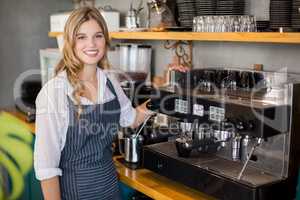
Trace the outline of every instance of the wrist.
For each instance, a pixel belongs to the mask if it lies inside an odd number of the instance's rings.
[[[154,111],[147,109],[145,110],[145,114],[148,118],[149,115],[149,117],[156,114]]]

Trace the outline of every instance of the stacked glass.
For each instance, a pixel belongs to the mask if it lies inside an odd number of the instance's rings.
[[[193,31],[196,32],[256,32],[257,30],[256,25],[256,21],[254,16],[244,15],[239,16],[233,15],[225,15],[223,16],[198,16],[193,18]]]

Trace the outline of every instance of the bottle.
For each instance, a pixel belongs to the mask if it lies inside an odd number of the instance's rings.
[[[138,18],[136,10],[132,8],[134,7],[132,5],[131,3],[129,11],[127,13],[125,21],[126,27],[126,28],[131,29],[139,28],[140,26],[139,18]]]

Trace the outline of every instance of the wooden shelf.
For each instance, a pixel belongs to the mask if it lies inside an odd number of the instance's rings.
[[[199,41],[212,41],[235,42],[245,42],[268,43],[279,43],[296,44],[300,44],[300,33],[286,33],[270,32],[236,33],[229,32],[223,33],[209,33],[187,32],[111,32],[110,35],[111,39],[118,39],[141,40],[176,40]],[[63,33],[57,32],[49,32],[49,37],[56,37]]]
[[[48,32],[48,37],[55,37],[59,36],[63,34],[62,32]]]

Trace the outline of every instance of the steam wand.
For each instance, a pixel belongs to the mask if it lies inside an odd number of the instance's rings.
[[[135,136],[136,139],[139,135],[141,131],[147,122],[151,117],[151,115],[147,116],[147,117],[143,123],[138,130]]]
[[[252,155],[257,146],[259,146],[261,144],[262,140],[262,138],[258,138],[257,142],[255,143],[251,149],[251,150],[248,156],[246,161],[243,166],[237,178],[239,180],[240,180],[245,170]]]

